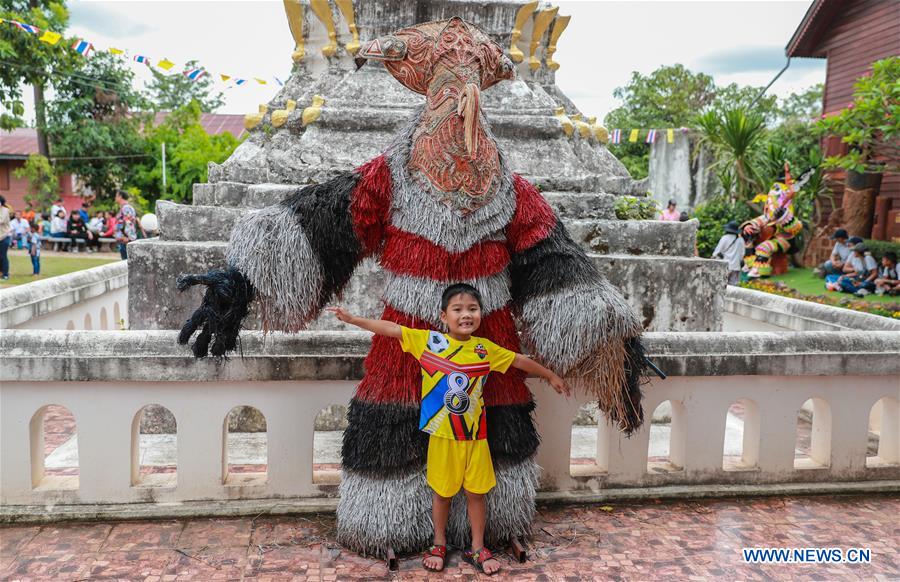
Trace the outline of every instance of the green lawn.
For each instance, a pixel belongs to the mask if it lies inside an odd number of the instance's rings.
[[[770,277],[770,280],[779,281],[805,295],[824,295],[828,297],[839,299],[851,297],[851,295],[844,293],[828,291],[825,288],[825,281],[816,277],[810,268],[801,269],[791,268],[788,272],[782,275],[774,276]],[[877,303],[897,303],[900,299],[899,297],[878,296],[874,294],[870,294],[863,298],[853,296],[855,300]]]
[[[68,254],[61,256],[41,256],[41,275],[34,277],[31,274],[33,270],[30,257],[21,252],[10,252],[8,256],[10,261],[10,280],[3,281],[0,287],[5,288],[95,267],[120,260],[117,256],[108,254],[104,257],[99,257],[84,253],[74,254]]]

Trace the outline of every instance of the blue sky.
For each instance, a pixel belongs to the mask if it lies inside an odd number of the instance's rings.
[[[556,81],[586,114],[602,117],[618,104],[612,90],[627,83],[633,70],[646,74],[663,65],[678,63],[713,76],[718,84],[738,83],[765,86],[785,63],[784,48],[809,6],[809,1],[729,1],[701,2],[632,0],[628,1],[569,1],[554,3],[573,19],[560,40],[556,60],[562,64]],[[81,35],[99,48],[115,47],[150,56],[155,62],[165,57],[180,64],[195,58],[211,72],[269,79],[269,85],[250,84],[226,90],[226,105],[219,112],[245,113],[268,101],[277,91],[273,76],[285,77],[290,72],[292,43],[281,1],[234,2],[70,1],[71,33]],[[789,69],[770,91],[781,94],[802,90],[825,79],[825,60],[795,59]],[[139,64],[132,64],[142,80],[150,76]]]

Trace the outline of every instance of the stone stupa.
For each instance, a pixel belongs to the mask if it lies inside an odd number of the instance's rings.
[[[536,184],[563,219],[573,239],[582,244],[606,277],[621,289],[651,331],[721,331],[725,283],[725,263],[695,258],[696,221],[681,223],[616,220],[614,208],[618,195],[646,196],[646,182],[634,180],[605,145],[605,130],[592,118],[586,118],[555,84],[555,73],[560,64],[553,60],[557,43],[570,20],[547,3],[512,1],[414,0],[403,2],[388,0],[285,0],[285,12],[296,45],[292,75],[274,98],[244,119],[249,135],[223,165],[210,164],[209,183],[194,185],[193,205],[157,202],[161,238],[138,241],[129,246],[129,320],[131,329],[178,329],[201,299],[200,288],[179,295],[174,286],[178,274],[204,272],[224,265],[225,246],[232,226],[245,210],[275,203],[307,184],[319,182],[358,166],[382,152],[424,99],[401,86],[378,62],[357,69],[354,56],[361,42],[412,24],[458,16],[477,25],[498,42],[518,65],[517,79],[498,84],[482,94],[482,108],[514,171]],[[359,267],[343,296],[343,304],[367,317],[379,316],[383,277],[377,264],[368,260]],[[312,326],[321,329],[341,329],[342,324],[325,315]],[[250,318],[246,325],[255,329],[259,323]]]

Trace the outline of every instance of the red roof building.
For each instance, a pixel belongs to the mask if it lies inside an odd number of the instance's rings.
[[[32,128],[21,128],[10,131],[0,131],[0,193],[14,210],[25,209],[25,196],[28,192],[28,184],[26,179],[14,177],[14,171],[22,167],[29,156],[38,153],[38,147],[36,130]],[[243,115],[202,113],[200,122],[209,135],[216,135],[227,132],[239,138],[244,132]],[[81,199],[74,191],[74,177],[68,173],[60,177],[60,191],[67,209],[72,210],[81,206]],[[159,125],[166,117],[169,112],[158,112],[154,119],[154,124]]]
[[[787,57],[827,59],[827,69],[823,100],[823,114],[837,113],[853,101],[854,82],[859,78],[871,72],[872,63],[888,57],[900,55],[900,3],[896,0],[814,0],[786,48]],[[876,203],[873,239],[900,239],[900,174],[889,173],[884,176]],[[846,145],[836,138],[823,140],[823,147],[827,156],[846,153]],[[843,172],[833,172],[829,182],[836,197],[836,206],[840,207],[844,176]]]

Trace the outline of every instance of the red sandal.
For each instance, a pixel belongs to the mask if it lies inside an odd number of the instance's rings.
[[[446,561],[446,557],[447,549],[445,545],[432,545],[427,551],[425,557],[423,560],[423,568],[429,571],[436,572],[441,572],[444,568]],[[440,557],[442,561],[440,567],[435,569],[429,567],[425,564],[425,560],[429,557]]]
[[[496,559],[490,551],[485,546],[479,550],[475,551],[467,550],[463,553],[463,559],[474,567],[479,571],[484,574],[491,576],[499,572],[500,570],[490,573],[485,572],[483,565],[489,559]]]

